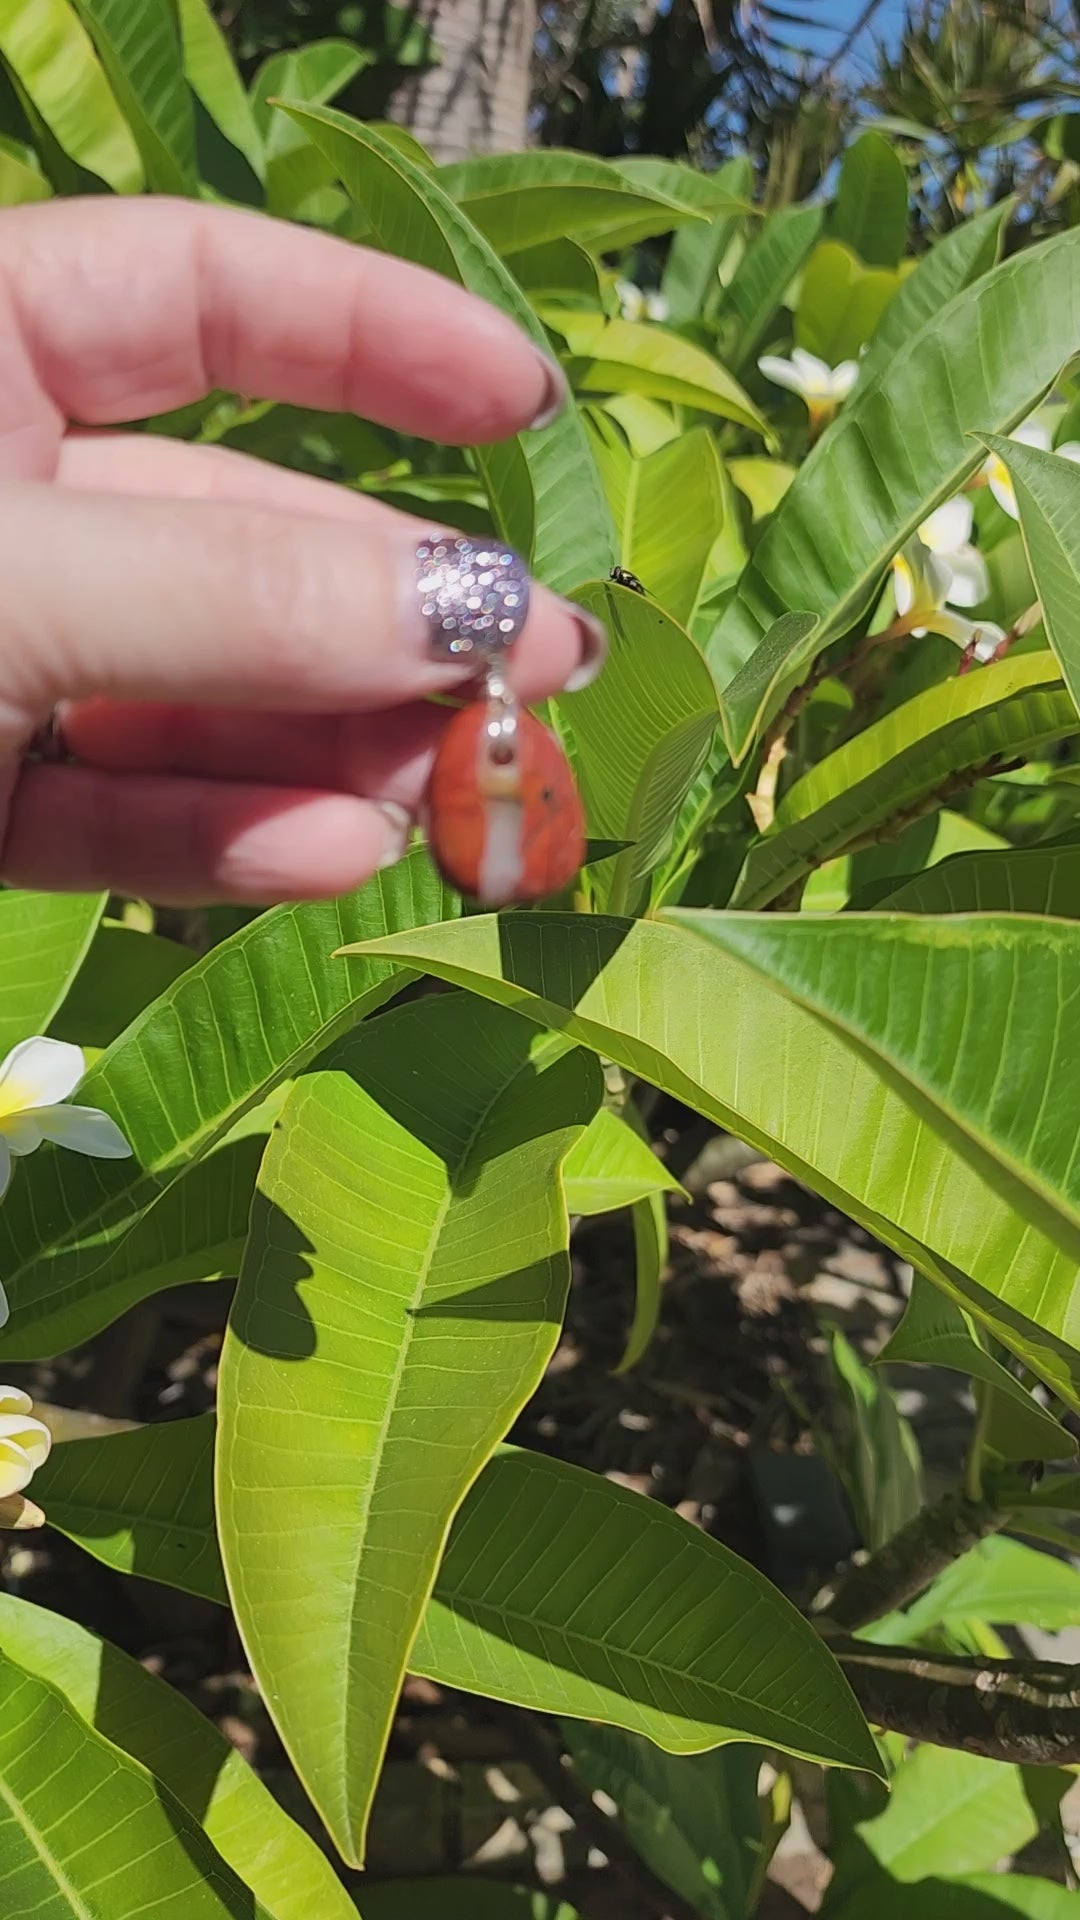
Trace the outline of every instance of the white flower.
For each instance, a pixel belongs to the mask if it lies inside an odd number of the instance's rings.
[[[645,319],[658,323],[666,322],[669,312],[668,303],[664,295],[657,291],[644,291],[632,281],[617,279],[614,284],[623,319],[636,322]]]
[[[765,355],[758,359],[758,368],[768,380],[799,395],[806,403],[812,422],[819,423],[830,417],[852,390],[858,378],[859,370],[857,361],[847,360],[832,368],[823,360],[801,348],[795,346],[789,359],[774,355]]]
[[[988,597],[990,586],[986,562],[970,540],[973,522],[973,508],[970,499],[958,494],[934,510],[918,529],[918,535],[923,545],[949,570],[950,582],[944,597],[950,605],[972,608]]]
[[[28,1485],[34,1471],[45,1463],[52,1445],[51,1432],[41,1421],[31,1417],[32,1401],[29,1395],[15,1387],[0,1385],[0,1500],[19,1493]]]
[[[132,1148],[112,1118],[95,1108],[65,1105],[86,1072],[84,1054],[76,1045],[36,1036],[18,1044],[0,1064],[0,1196],[5,1192],[12,1176],[12,1158],[28,1155],[46,1140],[90,1156],[110,1159],[131,1157]],[[7,1304],[0,1287],[0,1326],[8,1317]]]
[[[1051,452],[1074,463],[1080,463],[1080,443],[1071,440],[1053,449],[1049,429],[1033,420],[1027,420],[1008,437],[1013,441],[1046,452]],[[993,453],[988,456],[982,471],[995,499],[1004,511],[1014,520],[1019,518],[1014,489],[1006,466],[1000,455]]]
[[[905,630],[919,637],[930,631],[940,634],[961,647],[972,646],[977,659],[986,660],[1004,637],[1003,630],[992,622],[974,622],[948,609],[947,604],[955,579],[950,566],[943,554],[935,552],[917,536],[911,539],[893,561],[896,612]]]

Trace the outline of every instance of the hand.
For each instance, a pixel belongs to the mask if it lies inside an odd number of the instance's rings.
[[[415,586],[414,546],[429,527],[354,492],[227,451],[146,435],[78,430],[146,418],[223,388],[314,408],[351,411],[402,431],[460,445],[494,440],[551,416],[563,399],[561,375],[506,317],[435,275],[331,238],[252,214],[168,200],[87,199],[0,212],[0,874],[9,885],[70,890],[108,888],[167,902],[258,902],[329,895],[355,887],[402,852],[447,714],[424,696],[464,687],[467,669],[430,661]],[[508,677],[525,701],[545,699],[594,668],[602,643],[577,610],[538,586]],[[74,764],[26,763],[28,741],[57,706]]]

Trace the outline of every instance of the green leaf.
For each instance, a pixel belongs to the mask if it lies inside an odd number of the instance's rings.
[[[635,459],[622,442],[597,444],[597,459],[615,518],[621,562],[648,585],[649,594],[680,624],[686,626],[696,606],[724,512],[722,477],[715,441],[708,429],[699,426],[667,442],[643,458]]]
[[[169,0],[75,0],[76,8],[94,44],[114,94],[140,151],[149,188],[157,192],[193,195],[197,189],[194,122],[190,92],[185,79],[175,12]]]
[[[654,1873],[704,1920],[747,1920],[756,1903],[756,1879],[762,1847],[762,1825],[757,1793],[760,1756],[753,1748],[732,1746],[706,1754],[672,1757],[644,1740],[614,1728],[567,1721],[561,1730],[576,1769],[591,1793],[605,1792],[618,1806],[619,1823],[636,1851]]]
[[[555,1895],[487,1879],[480,1873],[464,1873],[452,1879],[429,1877],[413,1881],[377,1882],[364,1888],[365,1920],[580,1920],[579,1913]]]
[[[975,1620],[994,1626],[1020,1625],[1047,1631],[1074,1627],[1080,1612],[1080,1571],[1072,1564],[1006,1537],[990,1536],[959,1557],[910,1608],[875,1623],[862,1637],[894,1645],[916,1645],[935,1630]],[[955,1863],[955,1871],[972,1871],[984,1862]]]
[[[764,221],[760,231],[747,250],[721,302],[717,315],[722,327],[731,331],[734,344],[733,364],[737,371],[752,357],[819,236],[825,212],[819,205],[805,205],[774,212]]]
[[[1064,842],[1015,850],[959,853],[922,873],[908,878],[874,904],[910,913],[1010,912],[1069,918],[1080,918],[1080,842]]]
[[[906,1884],[893,1882],[883,1875],[874,1878],[870,1892],[861,1883],[852,1900],[840,1906],[828,1899],[821,1920],[864,1920],[869,1905],[876,1920],[911,1920],[913,1899],[918,1909],[936,1920],[1004,1920],[1010,1913],[1028,1920],[1071,1920],[1075,1910],[1075,1895],[1063,1886],[1025,1875],[993,1873],[956,1880],[930,1879],[916,1882],[914,1892]]]
[[[630,1370],[643,1358],[651,1342],[659,1320],[662,1278],[669,1257],[669,1242],[666,1207],[661,1193],[653,1193],[634,1203],[630,1210],[635,1252],[635,1299],[634,1312],[622,1357],[614,1371],[618,1374]]]
[[[597,236],[595,251],[613,251],[703,216],[685,197],[676,199],[641,180],[634,183],[607,161],[584,154],[554,149],[534,149],[524,153],[483,155],[438,169],[437,179],[443,192],[458,205],[497,253],[510,253],[557,238]]]
[[[16,141],[0,137],[0,208],[38,202],[51,197],[53,189],[43,174],[36,155],[32,148],[23,146]]]
[[[81,1717],[59,1688],[0,1654],[0,1854],[8,1913],[50,1920],[144,1920],[145,1916],[183,1915],[183,1920],[272,1920],[207,1838],[200,1822],[159,1779]]]
[[[58,1443],[34,1480],[35,1499],[46,1511],[48,1522],[114,1570],[161,1582],[226,1604],[227,1597],[215,1539],[211,1472],[214,1420],[209,1416],[150,1425],[108,1435]]]
[[[1075,1408],[1080,1408],[1080,1359],[1068,1338],[1077,1265],[1072,1228],[1064,1245],[1034,1199],[1022,1218],[1014,1209],[1027,1192],[1018,1179],[1004,1195],[998,1164],[934,1108],[934,1126],[926,1125],[926,1097],[883,1060],[792,997],[778,981],[738,955],[733,941],[763,928],[785,938],[790,919],[685,913],[635,923],[580,915],[514,913],[504,917],[482,916],[373,944],[372,953],[390,954],[505,1003],[595,1050],[690,1105],[762,1151],[930,1275]],[[993,962],[993,932],[1001,923],[895,921],[866,919],[875,929],[859,953],[880,936],[883,955],[912,928],[950,926]],[[1018,1054],[1028,1097],[1042,1085],[1026,1054]],[[957,1016],[952,1008],[934,1008],[927,1035]],[[861,1134],[853,1131],[852,1116],[870,1115]],[[1029,1019],[1039,1014],[1027,992],[1022,1003]],[[997,1066],[997,1050],[985,1057],[983,1071]],[[1041,979],[1045,966],[1036,942],[1035,961]]]
[[[949,301],[921,330],[898,347],[876,379],[860,385],[818,442],[756,546],[733,599],[721,618],[706,648],[721,686],[738,670],[781,614],[794,607],[819,615],[818,649],[849,630],[872,605],[893,556],[936,506],[957,491],[985,457],[978,433],[1008,431],[1025,418],[1057,376],[1080,338],[1080,232],[1073,231],[1016,255]],[[725,723],[733,757],[741,758],[749,744],[734,715]],[[1010,349],[1017,311],[1025,314],[1024,352]],[[779,680],[773,713],[786,695]]]
[[[764,905],[801,880],[809,871],[868,837],[888,822],[930,803],[943,785],[961,775],[995,771],[995,763],[1024,757],[1080,731],[1080,719],[1058,676],[1056,662],[1048,651],[1008,657],[968,675],[940,682],[885,715],[814,766],[786,792],[776,810],[773,825],[750,848],[732,905],[749,908]]]
[[[144,1298],[180,1284],[235,1276],[242,1256],[254,1186],[264,1140],[259,1133],[221,1144],[165,1188],[160,1197],[134,1220],[126,1232],[88,1247],[78,1258],[73,1248],[48,1265],[49,1283],[39,1299],[27,1294],[17,1322],[4,1329],[5,1356],[19,1360],[48,1357],[80,1345]]]
[[[831,1917],[846,1907],[842,1891],[856,1878],[874,1910],[879,1877],[874,1864],[894,1881],[911,1886],[934,1874],[967,1874],[991,1870],[1002,1857],[1023,1847],[1037,1832],[1039,1822],[1030,1804],[1021,1769],[960,1751],[923,1745],[895,1771],[888,1807],[875,1818],[857,1824],[858,1864],[847,1861],[842,1847],[837,1863],[835,1886],[840,1899],[835,1899],[832,1887],[824,1911]]]
[[[91,40],[68,0],[0,0],[0,51],[34,110],[38,113],[63,153],[117,192],[139,192],[144,182],[143,166],[135,140],[113,94]]]
[[[1067,1099],[1052,1090],[1068,1085],[1069,1061],[1080,1056],[1080,929],[1072,922],[1006,917],[851,915],[685,915],[673,910],[672,916],[741,960],[878,1062],[883,1075],[899,1079],[934,1130],[953,1140],[967,1158],[978,1161],[1021,1216],[1033,1220],[1080,1259],[1080,1171]]]
[[[249,1766],[203,1714],[139,1663],[70,1620],[0,1592],[0,1628],[6,1653],[31,1675],[56,1689],[72,1710],[100,1736],[147,1769],[203,1831],[229,1868],[251,1889],[273,1920],[354,1920],[357,1911],[319,1847],[286,1814]]]
[[[986,444],[1005,464],[1014,487],[1024,545],[1035,588],[1042,607],[1046,634],[1075,704],[1080,708],[1080,471],[1069,460],[997,436],[985,435]]]
[[[249,96],[232,57],[231,51],[207,0],[178,0],[184,71],[194,95],[225,139],[245,157],[258,180],[263,179],[265,159],[263,141]]]
[[[555,298],[582,301],[589,305],[599,305],[601,300],[600,280],[596,264],[582,247],[570,239],[556,239],[513,253],[508,263],[516,281],[534,300]]]
[[[840,1442],[829,1449],[850,1501],[863,1542],[870,1551],[878,1550],[921,1510],[924,1500],[921,1460],[917,1439],[909,1423],[900,1413],[894,1395],[882,1377],[864,1364],[838,1326],[829,1330],[829,1349],[842,1412]]]
[[[458,1516],[410,1662],[413,1670],[446,1684],[576,1719],[600,1720],[644,1735],[669,1752],[696,1752],[737,1740],[751,1740],[833,1764],[880,1772],[874,1742],[825,1645],[798,1612],[756,1569],[658,1503],[577,1467],[540,1455],[504,1448],[489,1464]]]
[[[575,390],[596,393],[634,392],[715,414],[750,428],[771,442],[771,430],[740,384],[709,353],[664,328],[565,308],[544,309],[544,322],[566,342],[566,371]]]
[[[683,1192],[680,1184],[631,1123],[610,1108],[601,1108],[569,1152],[562,1170],[568,1214],[590,1216],[630,1206],[656,1192]]]
[[[436,919],[454,911],[453,902],[418,851],[358,892],[334,902],[282,907],[259,917],[184,973],[117,1041],[88,1073],[80,1089],[80,1102],[105,1108],[118,1121],[135,1150],[131,1161],[99,1161],[45,1146],[21,1164],[0,1212],[0,1263],[13,1312],[5,1332],[9,1352],[53,1351],[34,1345],[34,1329],[75,1298],[81,1307],[108,1273],[124,1236],[146,1215],[145,1231],[154,1239],[156,1206],[253,1106],[404,984],[400,969],[369,964],[341,966],[331,951],[349,938],[403,926],[413,917]],[[189,1225],[201,1233],[200,1208],[192,1206]]]
[[[671,1752],[695,1752],[736,1739],[756,1740],[834,1764],[879,1770],[874,1746],[845,1683],[819,1636],[761,1574],[669,1510],[574,1466],[504,1447],[487,1462],[459,1511],[408,1663],[412,1671],[537,1710],[608,1722],[645,1736]],[[220,1599],[216,1536],[207,1518],[209,1421],[174,1423],[193,1432],[182,1444],[193,1471],[162,1524],[196,1536],[189,1557],[207,1599]],[[319,1653],[312,1636],[311,1536],[306,1534],[308,1573],[302,1637],[311,1658]],[[116,1550],[84,1525],[77,1538],[102,1559]],[[335,1721],[340,1715],[341,1671],[335,1672]],[[107,1455],[120,1435],[91,1442]],[[656,1567],[656,1577],[642,1586],[640,1567]],[[334,1600],[320,1587],[320,1611]],[[222,1501],[222,1449],[219,1454],[218,1497]],[[352,1590],[350,1581],[338,1599],[343,1608]],[[662,1651],[670,1635],[679,1650]]]
[[[122,1031],[195,962],[195,952],[177,942],[115,923],[99,925],[61,1006],[48,1026],[51,1036],[86,1047],[104,1048],[112,1044]],[[9,896],[0,895],[0,914],[3,900]]]
[[[792,610],[781,615],[723,691],[722,702],[726,737],[748,743],[760,736],[768,722],[779,709],[787,692],[798,683],[803,665],[813,657],[819,646],[816,636],[820,622],[816,614]]]
[[[795,324],[796,343],[833,366],[856,357],[870,338],[903,281],[899,272],[865,267],[849,247],[836,238],[820,241],[811,255],[802,278]]]
[[[1024,1459],[1056,1459],[1077,1451],[1077,1443],[1000,1362],[986,1350],[973,1319],[965,1310],[917,1273],[905,1313],[877,1359],[878,1363],[931,1364],[961,1372],[1007,1398],[1016,1413],[1019,1452],[1009,1456]]]
[[[329,39],[275,53],[262,63],[251,84],[251,102],[256,128],[265,146],[265,173],[268,210],[285,216],[294,212],[311,192],[335,179],[333,160],[312,141],[309,130],[290,113],[271,104],[282,100],[314,108],[322,106],[335,97],[371,59],[364,50],[346,39]]]
[[[326,1067],[297,1086],[267,1149],[221,1366],[218,1507],[223,1557],[249,1657],[293,1761],[344,1857],[357,1862],[403,1673],[453,1512],[538,1383],[558,1338],[569,1278],[568,1224],[561,1182],[561,1162],[603,1095],[598,1065],[580,1050],[533,1056],[530,1024],[468,997],[438,995],[387,1014],[338,1047]]]
[[[675,327],[698,319],[720,298],[719,267],[742,221],[738,209],[716,212],[706,227],[693,222],[679,228],[673,236],[663,273],[661,287],[668,306],[670,323]],[[753,190],[753,172],[751,162],[744,156],[737,156],[717,170],[716,181],[740,201],[748,200]]]
[[[714,170],[705,171],[693,164],[654,155],[620,155],[611,162],[621,176],[637,187],[645,187],[671,200],[710,215],[730,211],[752,215],[753,171],[745,156],[738,157]]]
[[[669,851],[679,808],[703,763],[718,722],[717,694],[706,664],[692,640],[651,599],[606,582],[583,587],[575,598],[607,625],[611,649],[604,672],[590,687],[553,703],[560,722],[565,721],[577,754],[577,770],[591,836],[633,843],[595,881],[602,898],[633,901],[647,877]]]
[[[845,242],[863,262],[872,267],[896,268],[905,250],[908,214],[908,182],[904,167],[883,135],[872,130],[863,133],[847,150],[841,164],[836,198],[830,214],[830,232],[835,239]]]
[[[0,1059],[22,1040],[45,1032],[77,975],[94,938],[105,904],[106,895],[57,895],[15,890],[0,890]]]
[[[897,351],[938,314],[953,297],[996,266],[1006,225],[1014,204],[1007,200],[961,223],[954,231],[935,243],[904,278],[895,299],[888,305],[859,372],[865,387],[886,368]]]
[[[509,273],[431,175],[426,175],[371,130],[329,109],[290,111],[333,164],[348,191],[368,212],[381,246],[444,274],[509,313],[544,352],[547,340],[533,311]],[[613,527],[583,425],[572,405],[549,427],[476,452],[495,514],[503,516],[507,450],[527,467],[535,503],[534,569],[547,584],[565,592],[584,579],[606,574],[615,560]],[[514,541],[514,529],[500,518],[499,532]]]

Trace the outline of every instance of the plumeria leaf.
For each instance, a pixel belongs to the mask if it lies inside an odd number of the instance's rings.
[[[684,1101],[764,1152],[930,1275],[1075,1408],[1080,1408],[1080,1355],[1071,1341],[1079,1244],[1066,1166],[1075,1130],[1059,1123],[1070,1077],[1051,1068],[1080,1008],[1053,957],[1075,923],[1044,922],[1048,940],[1028,943],[1029,920],[860,916],[852,947],[844,946],[850,915],[813,926],[811,916],[681,913],[640,922],[550,913],[478,917],[382,942],[375,947],[505,1003],[585,1044]],[[999,1054],[978,1049],[978,1036],[992,1027],[1006,1049],[998,1087],[1027,1087],[1027,1103],[1014,1115],[994,1104],[991,1140],[975,1092],[998,1075]],[[849,1024],[865,981],[868,1007],[881,1003],[871,982],[894,965],[890,1020],[874,1027],[879,1051]],[[944,989],[931,1005],[943,1047],[932,1082],[917,1023],[928,968]],[[811,992],[815,970],[798,966],[803,944],[827,937],[820,972],[829,997]],[[1056,1086],[1059,1098],[1035,1140],[1026,1137],[1041,1092]],[[949,1071],[960,1036],[976,1077]],[[784,977],[788,937],[799,986]],[[874,1123],[856,1133],[851,1116],[872,1114]],[[903,1047],[904,1071],[893,1060],[896,1045]]]
[[[466,996],[436,996],[387,1014],[338,1047],[292,1094],[266,1153],[221,1366],[217,1496],[222,1549],[232,1597],[254,1671],[287,1749],[344,1857],[362,1860],[367,1819],[403,1674],[453,1514],[489,1455],[535,1388],[557,1342],[569,1279],[569,1227],[560,1175],[566,1155],[601,1103],[599,1064],[580,1048],[535,1051],[530,1023]]]
[[[1009,431],[1035,407],[1074,350],[1080,332],[1077,299],[1080,233],[1071,232],[1015,255],[956,296],[900,346],[874,380],[859,383],[840,414],[813,449],[758,542],[733,598],[708,641],[707,652],[721,687],[738,672],[782,614],[795,607],[819,616],[818,651],[849,630],[873,605],[891,560],[934,508],[958,490],[986,456],[978,433]],[[734,758],[741,759],[753,743],[752,724],[767,725],[787,695],[782,672],[763,712],[725,704],[725,737]],[[1000,350],[1019,305],[1030,318],[1022,355]]]
[[[996,436],[985,435],[986,443],[1003,461],[1012,480],[1026,553],[1042,611],[1047,636],[1075,704],[1080,710],[1080,466],[1057,455]]]
[[[115,1286],[117,1260],[131,1274],[121,1243],[145,1218],[148,1244],[166,1250],[153,1225],[154,1211],[251,1108],[404,984],[397,966],[343,965],[330,956],[343,940],[402,927],[414,918],[439,919],[456,911],[453,900],[419,851],[340,901],[277,908],[250,923],[178,978],[91,1068],[79,1089],[79,1100],[110,1112],[133,1149],[133,1159],[108,1162],[45,1148],[23,1163],[0,1211],[0,1266],[13,1311],[9,1330],[21,1353],[54,1351],[65,1342],[57,1308],[76,1302],[83,1324],[101,1325],[126,1302]],[[181,1200],[170,1214],[170,1231],[182,1225],[203,1246],[206,1226],[193,1194],[190,1209]],[[182,1241],[166,1252],[180,1278],[193,1278]],[[105,1318],[93,1318],[95,1289],[102,1285]],[[220,1271],[216,1251],[203,1273]]]
[[[491,247],[434,177],[413,165],[397,148],[370,128],[328,108],[288,108],[289,112],[333,166],[346,188],[370,214],[380,246],[438,272],[490,300],[512,316],[540,348],[550,349],[533,309]],[[531,555],[534,569],[545,582],[563,591],[609,570],[615,559],[614,530],[582,421],[571,403],[550,426],[476,452],[501,535]]]
[[[936,684],[876,722],[815,765],[782,796],[771,828],[752,845],[731,904],[744,908],[761,907],[801,881],[809,871],[897,817],[913,813],[965,770],[977,774],[1080,732],[1080,720],[1060,680],[1053,655],[1042,652],[1008,657],[973,673]]]
[[[5,1651],[28,1675],[56,1690],[73,1714],[149,1774],[209,1841],[227,1867],[250,1889],[270,1920],[356,1920],[356,1908],[321,1849],[285,1812],[248,1764],[205,1715],[138,1662],[66,1618],[5,1593],[0,1595],[0,1631]],[[142,1873],[132,1853],[122,1862],[138,1892]],[[250,1900],[235,1913],[251,1920]],[[200,1912],[194,1899],[183,1914]],[[128,1911],[111,1905],[99,1912]],[[174,1433],[181,1421],[161,1430]]]
[[[83,964],[96,933],[105,904],[105,894],[47,894],[0,889],[0,1059],[30,1035],[44,1033]]]

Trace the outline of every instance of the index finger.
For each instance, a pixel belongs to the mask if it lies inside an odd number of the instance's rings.
[[[143,200],[86,197],[0,212],[0,472],[40,478],[51,474],[62,428],[70,420],[99,425],[135,420],[191,403],[217,388],[324,410],[352,412],[404,432],[452,443],[480,444],[545,421],[557,411],[565,391],[559,369],[506,315],[436,274],[328,235],[241,210],[157,197]]]

